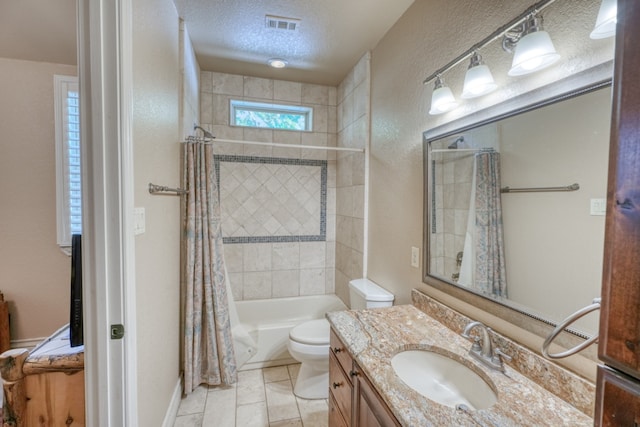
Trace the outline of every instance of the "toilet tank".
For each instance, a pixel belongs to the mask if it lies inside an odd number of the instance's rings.
[[[389,307],[393,305],[394,295],[368,279],[363,278],[361,279],[355,279],[349,282],[350,294],[350,309],[360,309],[382,307]]]

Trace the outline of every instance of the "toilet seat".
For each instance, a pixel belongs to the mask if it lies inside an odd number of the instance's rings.
[[[329,346],[330,330],[330,326],[328,321],[324,318],[322,319],[310,320],[294,327],[290,330],[289,337],[291,340],[301,344],[323,346]]]

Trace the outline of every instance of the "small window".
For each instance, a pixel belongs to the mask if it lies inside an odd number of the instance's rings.
[[[230,116],[230,124],[233,126],[241,126],[285,130],[308,131],[312,131],[312,115],[313,109],[309,107],[286,105],[271,104],[236,100],[231,100]]]
[[[78,77],[55,75],[54,80],[55,141],[56,145],[56,196],[57,218],[57,244],[66,251],[70,250],[72,234],[82,234],[81,177],[80,136],[80,119]]]

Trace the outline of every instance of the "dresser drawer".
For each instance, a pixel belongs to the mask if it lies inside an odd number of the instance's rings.
[[[335,402],[348,426],[351,424],[352,392],[353,388],[351,382],[348,380],[337,359],[333,352],[330,352],[329,373],[329,385],[330,393],[335,400]]]
[[[353,368],[351,355],[347,351],[344,345],[335,333],[333,329],[331,329],[330,338],[330,344],[331,352],[336,358],[339,364],[347,375],[349,375]],[[348,382],[351,383],[351,379],[352,378],[348,377]]]

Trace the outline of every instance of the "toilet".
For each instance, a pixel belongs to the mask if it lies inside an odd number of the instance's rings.
[[[288,349],[292,357],[302,363],[300,368],[294,389],[294,395],[306,399],[328,399],[330,326],[326,318],[304,322],[292,328],[289,334]],[[351,309],[359,309],[383,307],[391,307],[395,296],[366,278],[349,281]]]

